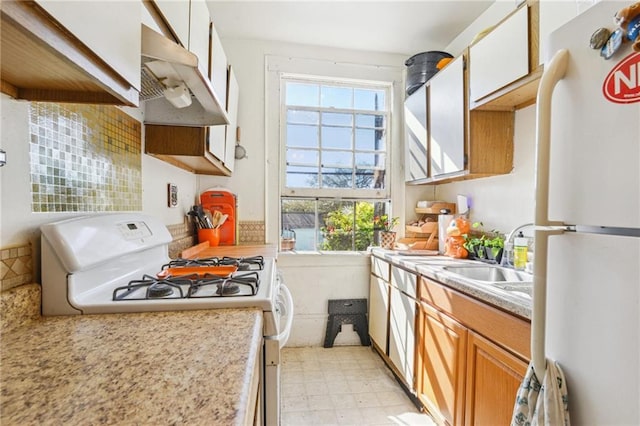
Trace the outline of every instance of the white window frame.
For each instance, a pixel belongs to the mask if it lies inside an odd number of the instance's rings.
[[[280,73],[280,112],[279,116],[280,136],[280,199],[288,197],[298,198],[303,197],[329,199],[334,198],[357,199],[377,201],[391,198],[390,183],[390,157],[391,147],[393,143],[390,130],[391,122],[391,107],[393,87],[392,82],[386,82],[340,78],[288,73]],[[296,107],[296,109],[323,112],[376,115],[385,115],[385,163],[384,188],[357,189],[349,188],[290,188],[286,186],[287,158],[286,159],[287,125],[286,84],[291,81],[302,83],[310,83],[353,88],[384,90],[385,94],[385,101],[384,110],[378,111],[319,107]],[[361,152],[353,146],[350,152]],[[320,145],[319,152],[323,150]]]

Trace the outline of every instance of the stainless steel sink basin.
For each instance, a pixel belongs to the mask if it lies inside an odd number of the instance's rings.
[[[510,295],[530,300],[532,298],[533,282],[533,277],[529,274],[511,269],[497,266],[472,265],[466,266],[443,266],[443,270],[469,280],[475,281],[480,284],[488,286],[498,291],[509,293]]]
[[[508,282],[510,283],[527,282],[532,283],[532,276],[529,274],[514,270],[497,266],[444,266],[443,270],[456,274],[468,279],[485,282],[492,283]]]
[[[533,283],[531,282],[523,282],[519,283],[491,283],[492,286],[508,292],[513,295],[523,297],[528,299],[532,299]]]

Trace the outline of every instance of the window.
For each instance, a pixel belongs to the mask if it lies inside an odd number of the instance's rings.
[[[389,121],[389,103],[391,84],[354,81],[329,80],[310,77],[283,75],[281,79],[282,101],[280,118],[281,126],[282,169],[281,186],[281,227],[283,236],[296,239],[295,250],[364,250],[374,242],[373,216],[387,213],[389,207],[388,160],[387,154],[389,145],[387,128]]]

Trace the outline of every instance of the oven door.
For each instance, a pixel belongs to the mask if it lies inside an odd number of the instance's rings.
[[[280,424],[280,419],[281,391],[280,387],[281,361],[281,350],[287,342],[289,338],[293,322],[294,309],[292,296],[289,290],[284,283],[280,274],[276,274],[275,286],[274,290],[275,296],[273,311],[265,314],[271,314],[276,325],[277,334],[273,335],[265,335],[265,351],[264,356],[265,362],[264,375],[264,413],[265,425],[270,426],[276,426]]]

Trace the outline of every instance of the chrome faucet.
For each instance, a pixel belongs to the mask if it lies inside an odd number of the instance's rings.
[[[525,228],[534,226],[534,223],[527,223],[518,226],[511,231],[509,233],[504,242],[504,252],[500,264],[506,267],[513,267],[513,240],[514,236],[516,236],[518,232]]]
[[[525,223],[527,224],[520,225],[513,229],[508,235],[505,241],[505,244],[511,242],[515,234],[525,228],[534,226],[534,224],[532,223]]]

